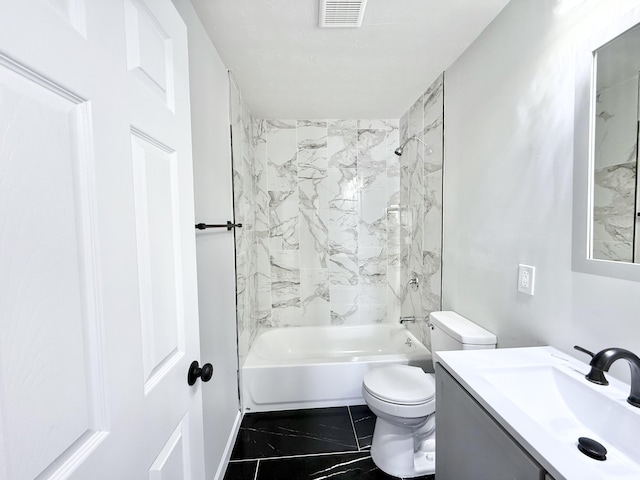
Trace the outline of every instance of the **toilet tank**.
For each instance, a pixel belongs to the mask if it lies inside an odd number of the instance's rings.
[[[496,347],[497,340],[495,335],[455,312],[451,311],[440,311],[430,313],[430,322],[432,326],[431,337],[431,346],[434,362],[439,360],[436,352],[440,351],[478,349],[492,349]]]

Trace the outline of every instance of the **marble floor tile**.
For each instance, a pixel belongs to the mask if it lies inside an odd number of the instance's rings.
[[[369,450],[375,423],[375,417],[366,405],[357,406],[248,414],[243,419],[240,431],[223,480],[402,480],[386,474],[377,468],[371,459]],[[434,474],[411,479],[414,480],[435,480]]]
[[[260,461],[258,471],[257,480],[278,480],[282,479],[293,480],[398,480],[397,478],[387,474],[378,469],[367,452],[301,457],[286,459],[273,459]],[[412,480],[435,480],[435,475],[414,477]]]
[[[300,457],[288,459],[274,459],[261,461],[258,472],[257,480],[274,480],[279,479],[298,480],[390,480],[394,478],[381,471],[375,466],[368,453],[350,453],[337,455]]]
[[[349,407],[354,427],[357,437],[358,445],[360,450],[366,449],[370,449],[373,436],[376,418],[369,408],[365,405],[360,405],[358,406],[353,406]]]
[[[256,472],[258,464],[258,461],[245,461],[241,462],[230,462],[225,473],[223,480],[255,480]]]
[[[231,456],[231,460],[264,458],[286,456],[338,452],[357,451],[357,446],[349,413],[347,407],[331,408],[248,414],[243,419],[235,446]]]

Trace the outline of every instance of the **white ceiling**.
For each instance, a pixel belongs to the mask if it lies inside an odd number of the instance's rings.
[[[224,62],[232,72],[253,115],[258,118],[301,119],[344,118],[399,118],[440,73],[448,68],[466,49],[507,4],[509,0],[368,0],[362,28],[318,28],[318,0],[191,0]]]

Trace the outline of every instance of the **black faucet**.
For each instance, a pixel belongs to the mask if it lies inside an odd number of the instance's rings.
[[[625,359],[629,363],[631,370],[631,390],[627,402],[636,407],[640,407],[640,358],[632,352],[622,348],[607,348],[595,354],[575,345],[576,349],[593,357],[590,363],[591,368],[590,372],[584,377],[588,380],[599,385],[608,385],[609,383],[604,375],[615,361],[619,359]]]

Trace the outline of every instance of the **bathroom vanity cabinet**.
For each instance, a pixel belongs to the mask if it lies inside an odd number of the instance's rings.
[[[436,471],[438,480],[489,479],[548,480],[554,480],[494,419],[451,375],[440,363],[436,363]]]

